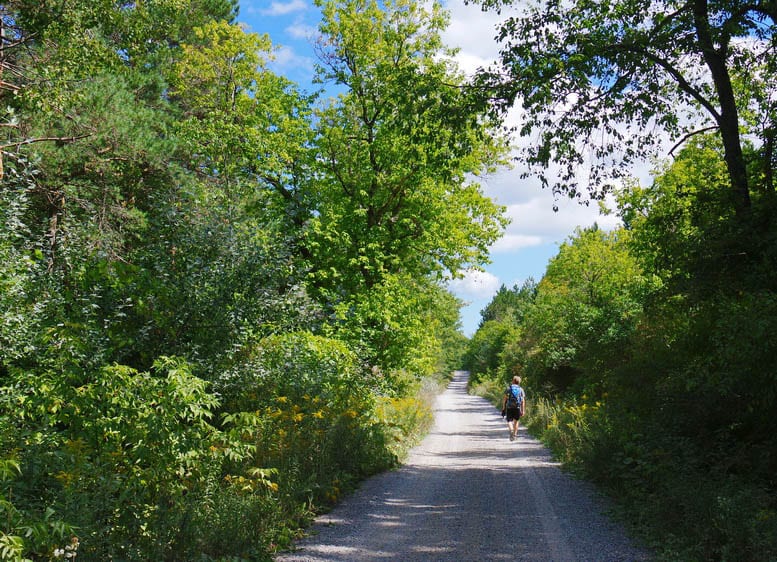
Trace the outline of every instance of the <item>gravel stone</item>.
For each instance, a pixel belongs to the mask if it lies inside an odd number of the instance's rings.
[[[595,562],[652,560],[650,553],[630,540],[623,529],[606,516],[608,505],[592,486],[562,471],[546,449],[522,427],[516,440],[510,443],[507,425],[489,402],[466,393],[467,372],[457,372],[447,390],[436,399],[435,424],[429,435],[410,454],[402,468],[373,477],[329,513],[318,517],[305,538],[296,543],[295,550],[277,555],[277,562],[389,561],[418,562],[496,561]]]

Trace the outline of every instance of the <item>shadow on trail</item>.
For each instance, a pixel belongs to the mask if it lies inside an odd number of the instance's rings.
[[[444,489],[456,485],[456,481],[471,482],[483,479],[482,471],[464,468],[452,481],[449,470],[423,469],[412,477],[428,481],[447,481],[448,486],[441,486],[435,499],[431,503],[427,493],[418,495],[411,490],[401,494],[388,494],[375,497],[372,501],[373,510],[368,509],[360,526],[374,528],[373,532],[358,532],[356,542],[332,543],[325,549],[311,548],[317,560],[351,560],[350,555],[358,555],[358,560],[391,560],[414,561],[447,560],[549,560],[547,550],[530,552],[531,545],[545,542],[545,532],[536,515],[530,509],[520,509],[506,497],[501,497],[498,491],[504,488],[496,486],[492,494],[472,493],[447,495]],[[505,540],[505,535],[511,536],[511,529],[520,529],[521,541]],[[499,476],[496,470],[492,475]]]
[[[391,491],[374,493],[372,485],[359,491],[361,508],[357,517],[334,512],[319,519],[318,535],[312,537],[302,546],[303,550],[284,559],[334,562],[386,560],[412,562],[475,560],[480,561],[536,560],[545,562],[553,559],[545,545],[549,539],[547,530],[536,510],[530,506],[530,496],[517,503],[507,492],[512,487],[521,485],[521,476],[502,467],[487,470],[472,468],[449,469],[425,467],[405,469],[394,475]],[[338,532],[344,528],[350,528],[348,533]],[[421,488],[416,482],[424,482]],[[539,470],[554,470],[548,467]]]
[[[522,428],[517,440],[510,443],[506,424],[488,401],[466,394],[466,373],[460,373],[438,401],[434,427],[425,440],[412,451],[403,468],[368,479],[356,493],[330,513],[319,518],[309,536],[298,544],[299,550],[281,555],[276,560],[288,562],[380,561],[427,562],[524,560],[560,562],[582,560],[612,561],[650,559],[645,553],[632,547],[619,530],[601,515],[604,507],[591,488],[563,473],[548,451]],[[587,532],[593,526],[597,533]]]

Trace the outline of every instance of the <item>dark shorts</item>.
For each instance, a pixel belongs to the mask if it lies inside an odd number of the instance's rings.
[[[520,419],[521,417],[521,413],[519,408],[507,408],[506,411],[506,417],[507,421],[511,421]]]

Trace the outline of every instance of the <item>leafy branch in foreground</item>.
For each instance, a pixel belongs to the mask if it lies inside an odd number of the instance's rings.
[[[629,165],[656,152],[663,133],[678,139],[713,126],[720,136],[731,186],[729,205],[740,215],[748,210],[753,187],[746,171],[751,157],[758,160],[770,179],[774,163],[774,142],[777,122],[772,100],[775,93],[775,32],[777,13],[773,2],[732,3],[713,0],[628,2],[621,0],[609,3],[553,0],[531,4],[501,24],[498,37],[502,44],[500,67],[479,73],[478,81],[505,110],[518,101],[526,112],[520,133],[534,138],[523,154],[531,168],[557,192],[580,198],[587,187],[593,198],[601,198],[611,187],[612,181],[630,174]],[[761,150],[748,158],[743,146],[746,134],[759,139]],[[483,9],[501,9],[514,6],[511,1],[482,0]],[[550,177],[555,165],[560,167],[559,178]],[[589,169],[586,179],[580,169]]]

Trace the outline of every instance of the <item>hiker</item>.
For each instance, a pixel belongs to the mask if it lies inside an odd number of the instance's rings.
[[[518,433],[519,419],[525,414],[525,393],[520,385],[521,381],[521,377],[515,375],[512,380],[512,384],[508,387],[504,394],[501,415],[507,419],[508,427],[510,433],[509,437],[510,441],[514,440]]]

